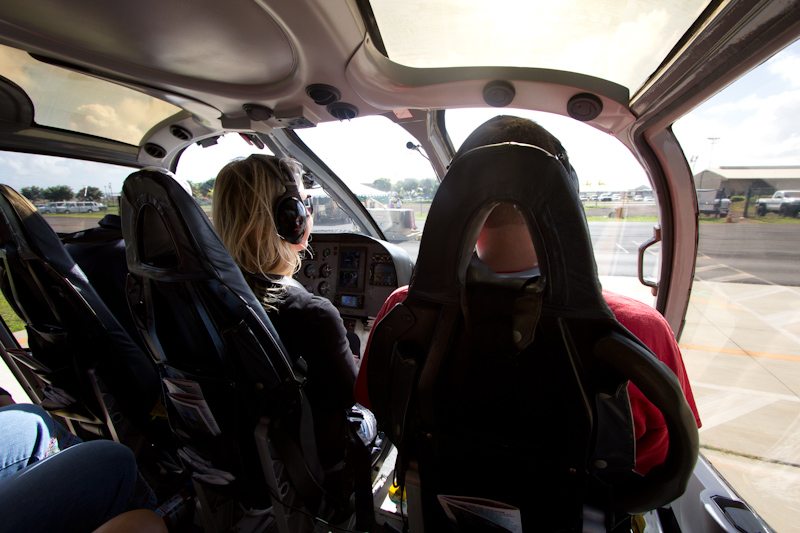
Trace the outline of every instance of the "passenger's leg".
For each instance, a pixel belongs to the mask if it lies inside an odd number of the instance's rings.
[[[15,404],[0,408],[0,480],[59,451],[77,443],[81,442],[79,438],[69,433],[62,427],[55,422],[45,410],[38,406],[29,404]]]
[[[111,441],[91,441],[70,448],[24,468],[0,480],[0,513],[5,531],[51,531],[83,533],[93,530],[124,511],[135,482],[137,473],[134,455],[127,447]]]
[[[107,522],[94,531],[93,533],[167,533],[168,529],[162,517],[150,510],[135,510],[121,514]]]

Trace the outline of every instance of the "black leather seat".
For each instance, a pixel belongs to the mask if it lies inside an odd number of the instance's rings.
[[[323,490],[325,479],[317,455],[310,410],[302,387],[304,380],[301,368],[290,358],[269,319],[201,208],[165,171],[147,169],[134,173],[125,180],[121,202],[122,225],[130,273],[128,293],[135,320],[156,358],[165,386],[166,405],[169,421],[186,467],[191,470],[205,513],[204,520],[213,521],[224,515],[221,510],[232,502],[260,509],[270,508],[275,498],[318,516],[331,508],[330,495]],[[186,385],[186,391],[205,402],[210,416],[193,420],[174,392],[175,385]],[[299,532],[310,525],[305,517],[280,505],[273,506],[280,527]]]
[[[446,531],[448,519],[436,497],[445,495],[487,498],[519,508],[524,531],[576,531],[610,527],[626,513],[638,513],[668,503],[684,492],[698,454],[697,426],[674,374],[616,320],[602,297],[586,221],[576,192],[566,171],[554,157],[537,147],[507,143],[474,149],[454,163],[441,185],[430,210],[416,268],[406,300],[397,306],[375,327],[369,356],[368,385],[374,414],[399,451],[397,477],[407,482],[412,528],[415,514],[428,531]],[[495,274],[472,251],[490,209],[502,202],[516,204],[526,222],[539,259],[540,269],[516,274]],[[643,476],[635,473],[635,441],[626,385],[631,379],[665,415],[671,441],[666,462]],[[460,518],[458,531],[484,530],[468,517]]]
[[[57,235],[29,201],[6,185],[0,185],[0,283],[4,295],[16,313],[25,322],[30,350],[11,349],[10,355],[27,380],[26,387],[36,395],[39,403],[56,415],[62,416],[79,432],[75,425],[102,437],[126,442],[126,435],[139,435],[147,428],[151,413],[160,398],[159,382],[154,363],[132,340],[92,287],[84,274],[65,249]],[[137,431],[131,427],[130,422],[139,427]]]

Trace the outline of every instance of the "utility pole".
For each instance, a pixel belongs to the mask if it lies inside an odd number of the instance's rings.
[[[712,164],[713,149],[715,144],[721,138],[717,137],[709,137],[708,139],[711,143],[711,148],[710,150],[708,168],[711,168]],[[701,175],[699,188],[702,189],[702,182],[706,171],[705,168]]]

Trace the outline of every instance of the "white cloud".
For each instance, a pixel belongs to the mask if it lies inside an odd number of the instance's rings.
[[[10,186],[18,191],[24,187],[35,186],[45,189],[53,186],[66,185],[76,191],[86,186],[94,186],[102,190],[107,190],[110,183],[113,192],[118,192],[125,177],[131,173],[133,169],[98,163],[46,156],[19,153],[3,152],[0,156],[0,173],[3,177],[2,182]]]
[[[791,87],[800,87],[800,54],[788,50],[784,53],[780,53],[767,62],[766,66],[769,72],[780,77],[789,83]]]
[[[716,105],[712,102],[703,110],[684,117],[675,125],[674,130],[688,158],[699,156],[694,172],[710,167],[729,166],[771,166],[800,164],[800,90],[791,90],[761,97],[754,94],[747,95],[739,100]],[[712,145],[710,138],[719,138]]]
[[[146,103],[125,98],[118,105],[88,104],[82,105],[77,108],[71,119],[70,128],[76,130],[99,136],[122,140],[132,144],[138,144],[145,132],[144,123],[150,124],[150,117],[147,113],[149,107]]]
[[[698,159],[694,167],[695,173],[709,167],[730,166],[771,166],[800,165],[800,81],[800,41],[791,45],[714,97],[708,102],[677,122],[673,129],[681,144],[688,159],[696,155]],[[713,145],[709,138],[720,138]]]

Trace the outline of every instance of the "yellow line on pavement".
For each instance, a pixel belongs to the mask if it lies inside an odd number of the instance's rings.
[[[763,352],[747,351],[736,349],[697,345],[679,344],[679,347],[683,350],[694,350],[747,356],[783,360],[800,362],[800,356],[796,356],[784,354],[779,354]]]

